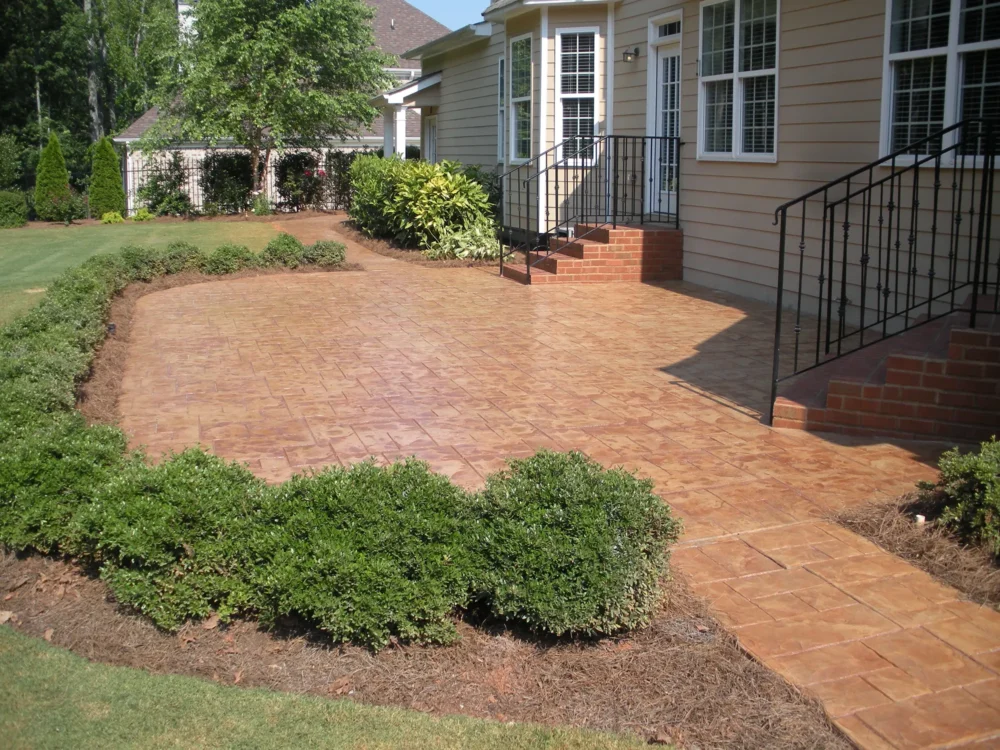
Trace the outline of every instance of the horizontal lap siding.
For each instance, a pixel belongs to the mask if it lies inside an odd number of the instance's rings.
[[[492,169],[497,166],[498,110],[498,60],[503,51],[504,41],[503,24],[495,24],[491,38],[449,54],[429,58],[423,61],[425,72],[442,71],[438,106],[424,113],[437,115],[437,155],[440,160],[454,160],[469,164],[478,164]]]
[[[625,49],[640,47],[639,61],[616,65],[614,129],[619,134],[645,134],[646,125],[646,65],[650,59],[647,43],[647,19],[677,8],[683,9],[681,218],[685,234],[684,260],[685,279],[768,301],[775,299],[778,237],[773,221],[775,207],[878,157],[884,15],[882,3],[869,0],[782,0],[779,47],[778,164],[701,161],[696,160],[699,33],[699,2],[665,3],[660,0],[625,1],[616,12],[616,60]]]

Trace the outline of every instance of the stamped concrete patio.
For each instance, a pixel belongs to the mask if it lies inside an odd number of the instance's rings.
[[[414,454],[464,485],[476,487],[509,456],[525,456],[542,447],[581,450],[608,466],[623,465],[655,480],[657,490],[685,521],[685,539],[672,560],[749,652],[819,698],[847,735],[866,748],[914,748],[969,745],[1000,748],[1000,615],[972,604],[910,565],[822,518],[833,511],[876,497],[890,498],[935,475],[932,465],[943,445],[856,442],[803,432],[773,430],[760,424],[770,363],[771,313],[767,308],[685,284],[523,287],[480,269],[428,269],[378,256],[350,244],[349,259],[365,264],[366,272],[268,276],[177,288],[144,297],[137,308],[121,403],[122,424],[134,442],[156,453],[199,443],[228,458],[247,462],[262,477],[278,482],[295,472],[374,456],[383,461]],[[334,236],[321,219],[289,225],[306,240]]]

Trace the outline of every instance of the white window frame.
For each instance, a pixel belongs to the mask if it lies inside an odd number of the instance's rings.
[[[599,26],[582,26],[580,27],[561,27],[556,29],[555,40],[556,67],[554,80],[555,98],[555,139],[560,143],[565,140],[563,133],[563,115],[562,102],[564,98],[575,99],[587,98],[588,95],[570,94],[564,95],[561,90],[562,60],[561,47],[562,37],[565,33],[570,35],[594,33],[594,91],[591,95],[594,101],[594,137],[597,138],[599,124],[598,109],[600,102],[599,94],[603,85],[598,64],[602,40]],[[565,162],[565,166],[591,166],[594,160],[595,159],[570,159]],[[556,159],[562,159],[561,149]]]
[[[502,54],[498,61],[498,103],[497,126],[497,162],[505,165],[506,112],[506,82],[505,78],[506,74],[506,57]]]
[[[509,109],[509,128],[510,136],[509,163],[513,165],[524,164],[530,160],[534,144],[534,107],[532,102],[534,91],[534,44],[533,35],[531,32],[513,37],[509,41],[507,52],[509,61],[506,68]],[[529,64],[529,74],[531,83],[528,95],[515,98],[512,93],[513,71],[513,44],[526,39],[530,42]],[[527,157],[517,157],[516,104],[528,101],[531,125],[529,152]]]
[[[964,67],[962,57],[964,53],[1000,48],[1000,39],[963,44],[959,43],[961,27],[961,12],[962,0],[951,0],[948,42],[947,46],[904,52],[892,53],[891,48],[893,0],[886,0],[883,65],[882,96],[879,154],[881,159],[893,153],[892,142],[894,78],[893,62],[930,57],[946,56],[946,72],[944,118],[941,128],[947,128],[958,123],[961,118],[961,91],[964,78]],[[957,130],[945,135],[941,148],[954,146],[958,136]],[[896,164],[912,164],[917,158],[913,154],[897,156]],[[981,166],[983,157],[966,157],[966,166]],[[956,160],[956,153],[952,151],[942,160],[942,165],[953,165]],[[934,160],[927,160],[922,166],[934,167]]]
[[[720,4],[728,0],[704,0],[699,4],[698,19],[698,100],[697,123],[697,159],[701,161],[731,161],[761,163],[774,163],[778,162],[779,138],[781,27],[781,0],[776,0],[776,22],[775,65],[772,69],[740,71],[740,29],[744,0],[735,0],[734,25],[733,72],[709,76],[701,76],[704,37],[703,30],[704,8]],[[774,124],[774,149],[771,154],[743,152],[743,131],[744,79],[768,76],[773,76],[775,81]],[[709,152],[705,150],[705,84],[725,80],[733,80],[733,93],[732,150],[728,152]]]

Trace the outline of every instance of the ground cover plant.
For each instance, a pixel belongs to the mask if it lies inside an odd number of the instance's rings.
[[[190,617],[256,615],[269,623],[295,616],[341,640],[381,649],[394,637],[417,642],[450,642],[455,635],[452,613],[471,602],[498,619],[524,624],[543,634],[613,634],[647,622],[659,600],[658,580],[667,572],[666,548],[677,538],[677,526],[649,484],[621,471],[606,471],[578,454],[540,453],[491,478],[485,494],[470,495],[415,460],[386,467],[364,464],[348,469],[337,467],[272,488],[244,469],[195,448],[150,467],[141,453],[126,453],[123,434],[111,427],[88,426],[75,408],[76,387],[89,371],[94,351],[104,337],[106,315],[113,296],[130,284],[192,267],[217,276],[267,264],[293,267],[309,257],[331,258],[344,250],[327,246],[306,250],[293,238],[281,234],[259,258],[246,247],[227,243],[206,256],[180,244],[163,251],[134,246],[90,259],[55,282],[39,306],[0,331],[0,539],[12,549],[72,554],[97,566],[117,600],[142,612],[163,628],[175,629]],[[579,551],[572,566],[564,559],[570,550]]]

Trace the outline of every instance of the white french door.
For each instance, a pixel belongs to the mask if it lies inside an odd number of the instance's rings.
[[[437,116],[429,116],[424,118],[424,151],[423,158],[430,163],[437,163]]]
[[[656,72],[655,84],[651,92],[654,99],[647,104],[655,111],[655,129],[653,135],[671,138],[680,137],[681,61],[679,43],[655,47],[654,61]],[[650,158],[656,167],[654,183],[650,197],[652,213],[676,213],[679,161],[678,140],[652,140]]]

